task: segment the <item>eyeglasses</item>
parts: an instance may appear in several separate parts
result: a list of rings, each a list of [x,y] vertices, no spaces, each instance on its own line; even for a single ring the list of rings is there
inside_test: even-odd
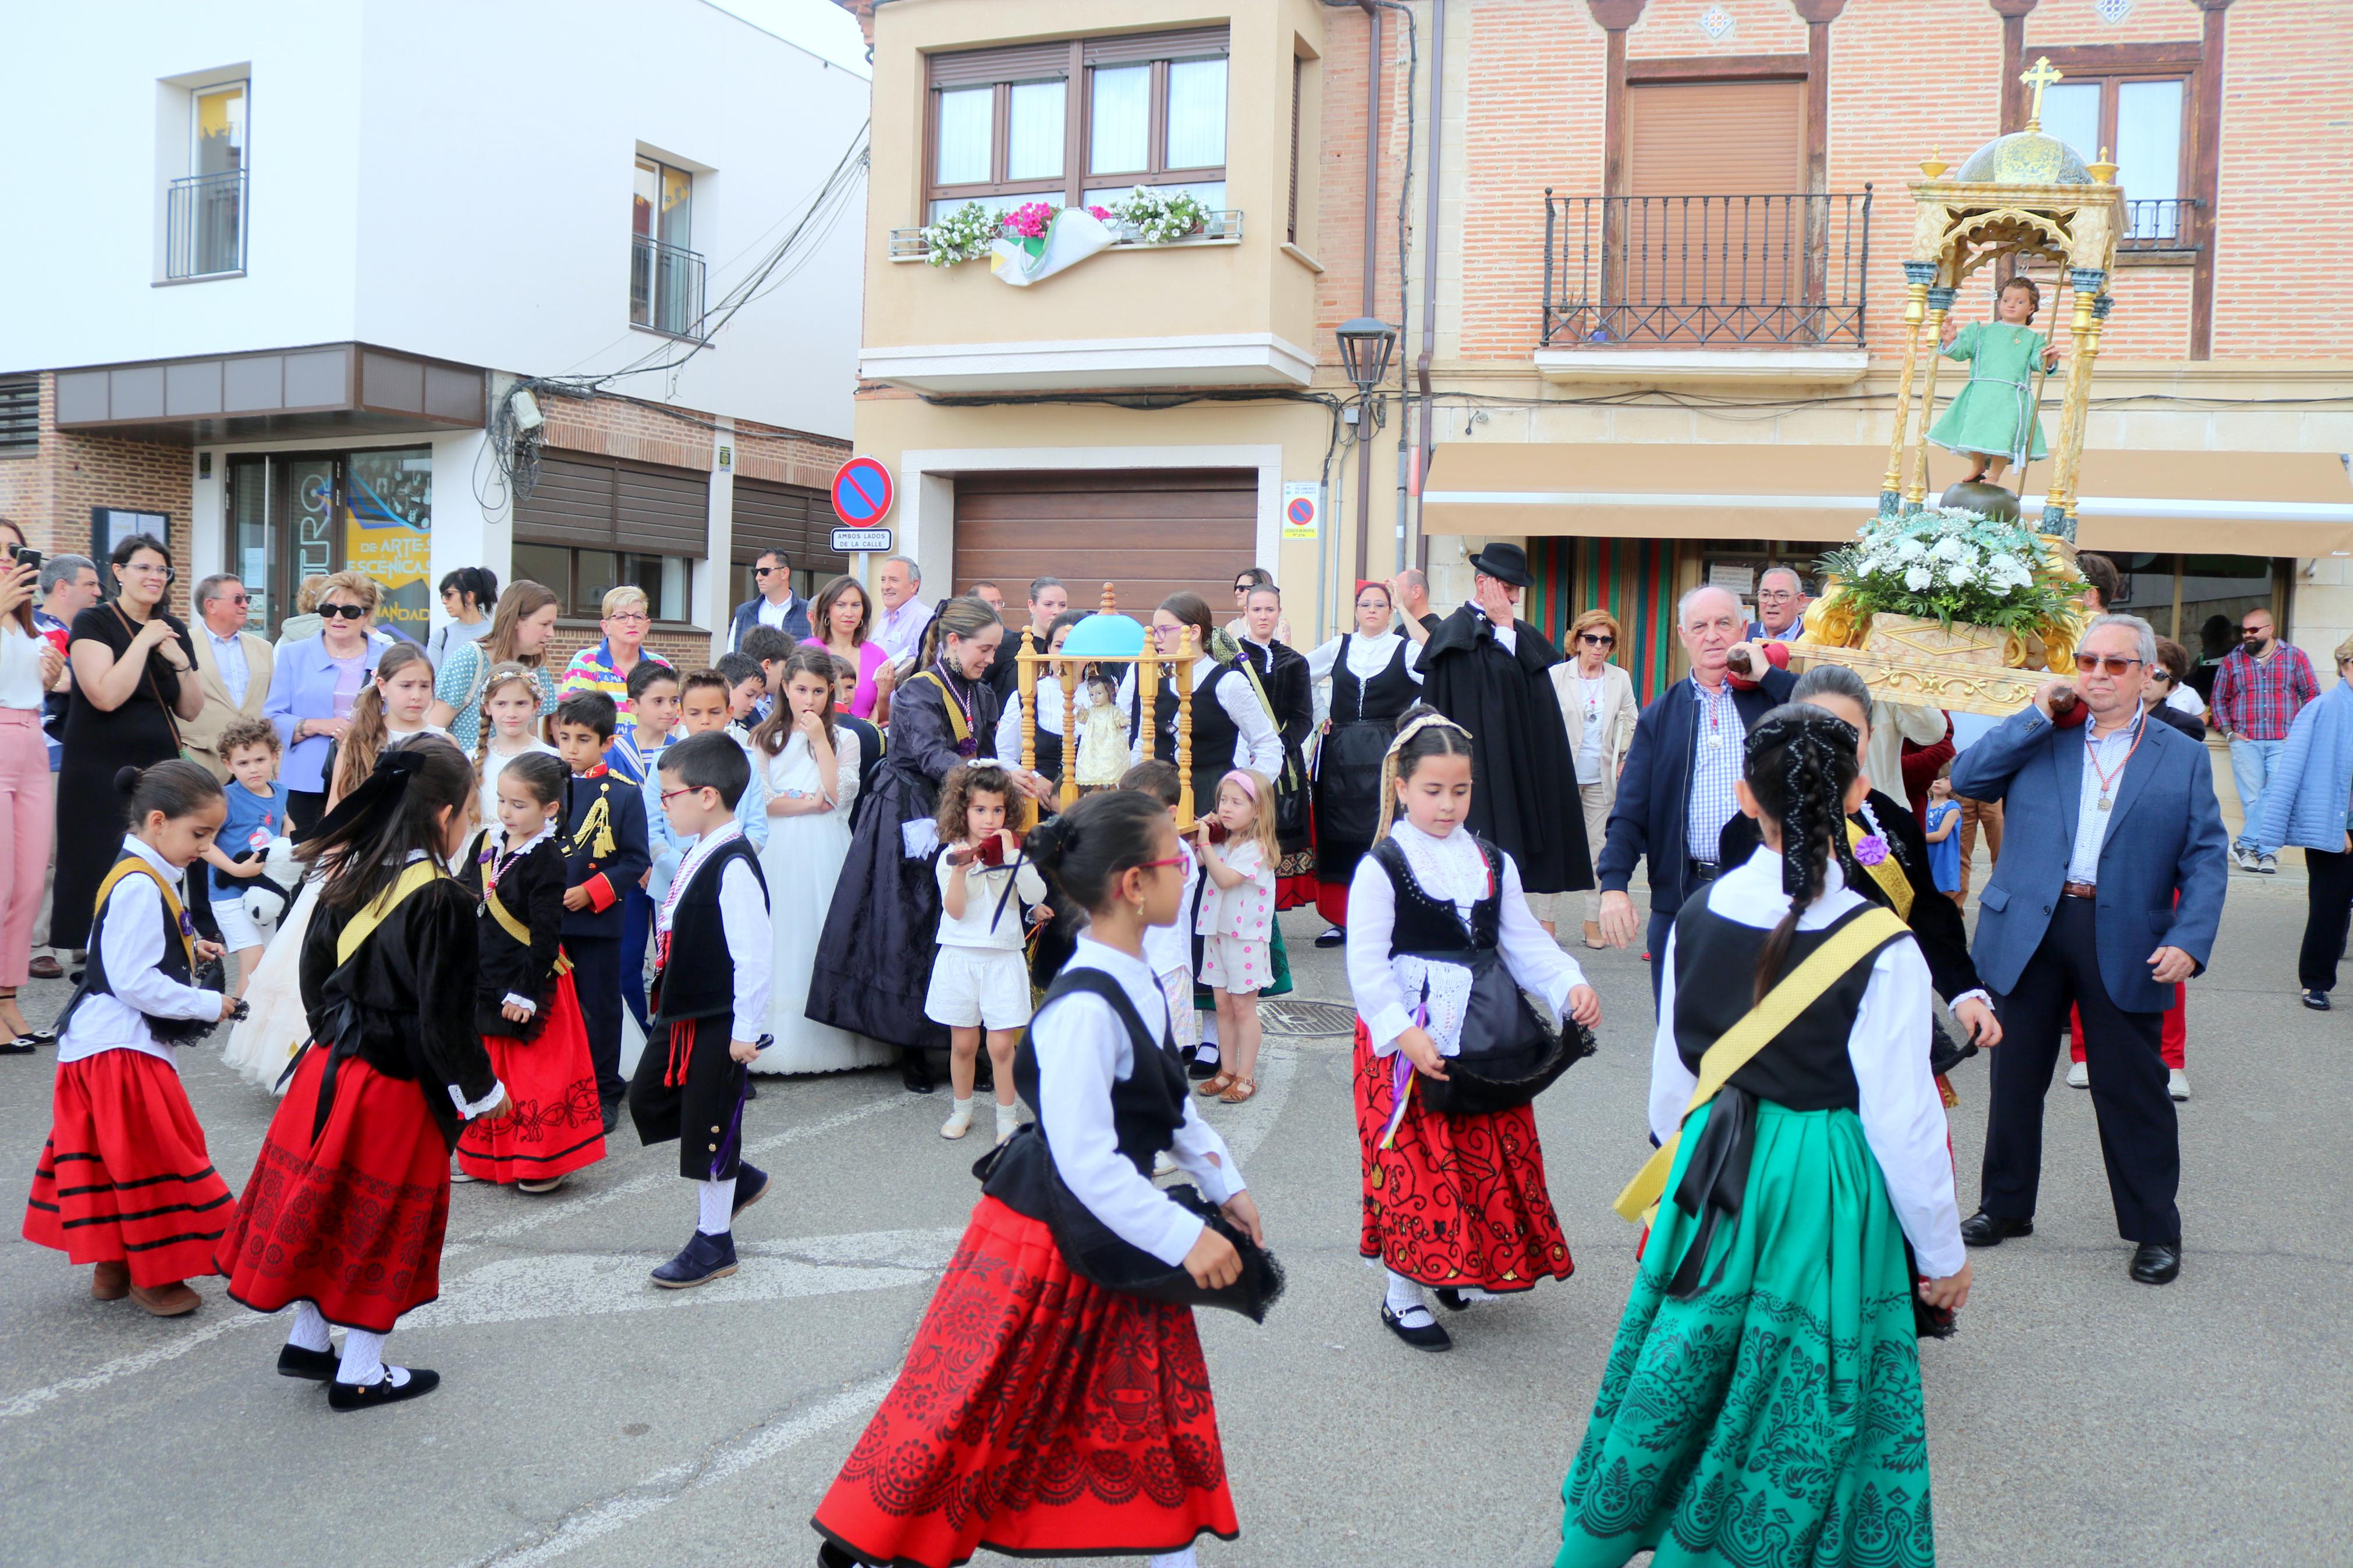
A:
[[[1184,858],[1180,856],[1154,859],[1140,863],[1137,868],[1147,869],[1179,867],[1184,864]]]
[[[658,801],[665,805],[668,801],[681,795],[699,793],[699,789],[709,786],[687,786],[680,789],[658,794]]]
[[[221,594],[214,595],[215,602],[223,600],[239,605],[248,605],[250,602],[249,595],[243,594],[231,595]]]
[[[118,566],[118,572],[147,575],[159,575],[166,582],[174,581],[176,576],[175,570],[169,566],[144,563],[133,562]]]
[[[2130,668],[2144,662],[2137,658],[2077,652],[2074,662],[2079,672],[2084,674],[2103,673],[2111,676],[2121,676],[2128,672]]]
[[[1591,633],[1579,634],[1579,641],[1585,644],[1599,647],[1614,647],[1616,639],[1613,636]]]
[[[332,618],[341,617],[357,621],[364,618],[371,613],[366,607],[355,605],[338,605],[329,604],[319,606],[319,613],[324,617]]]
[[[607,615],[605,618],[608,623],[626,626],[634,625],[641,626],[649,624],[650,617],[643,613],[634,612],[624,612]]]
[[[2249,626],[2242,628],[2243,637],[2252,638],[2259,638],[2269,634],[2270,627],[2262,626]]]
[[[757,567],[754,570],[756,578],[765,578],[786,570],[781,568]]]

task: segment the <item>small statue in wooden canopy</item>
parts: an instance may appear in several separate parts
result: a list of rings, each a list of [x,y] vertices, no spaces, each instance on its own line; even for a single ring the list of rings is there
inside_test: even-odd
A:
[[[1164,674],[1190,668],[1197,654],[1192,627],[1186,627],[1176,653],[1163,656],[1140,623],[1118,614],[1114,583],[1103,584],[1099,611],[1071,628],[1060,657],[1038,647],[1032,631],[1024,627],[1016,663],[1021,710],[1021,766],[1033,771],[1037,764],[1037,697],[1040,668],[1059,688],[1065,721],[1057,809],[1066,809],[1078,799],[1082,782],[1093,787],[1109,736],[1123,772],[1126,754],[1124,729],[1114,694],[1107,700],[1099,690],[1082,708],[1079,696],[1082,667],[1135,666],[1139,691],[1155,690]],[[1178,680],[1176,763],[1180,779],[1176,821],[1180,830],[1189,830],[1195,819],[1190,782],[1192,690],[1188,682]]]

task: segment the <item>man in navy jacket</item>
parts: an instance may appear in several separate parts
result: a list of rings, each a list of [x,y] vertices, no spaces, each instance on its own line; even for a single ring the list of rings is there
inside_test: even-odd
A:
[[[2039,1183],[2043,1103],[2072,1005],[2080,1011],[2091,1089],[2120,1236],[2137,1244],[2129,1276],[2141,1283],[2166,1284],[2179,1271],[2179,1128],[2159,1050],[2160,1020],[2176,984],[2203,971],[2219,926],[2228,876],[2228,847],[2205,746],[2142,715],[2141,695],[2157,654],[2153,630],[2139,617],[2112,614],[2093,619],[2077,650],[2078,676],[2044,684],[2031,708],[2000,723],[1959,755],[1951,773],[1954,793],[2005,804],[2003,848],[1982,898],[1973,956],[2004,1027],[2005,1044],[1993,1054],[1979,1211],[1962,1225],[1964,1241],[1981,1247],[2031,1233]],[[2073,692],[2090,722],[2071,727],[2053,724],[2054,696]]]
[[[811,634],[809,601],[797,596],[792,590],[789,559],[782,551],[768,551],[758,557],[754,564],[754,581],[761,593],[735,607],[731,619],[727,648],[729,652],[740,651],[743,637],[754,625],[772,625],[797,640],[806,640]]]
[[[1666,937],[1683,900],[1714,879],[1718,836],[1737,807],[1731,786],[1742,773],[1746,732],[1771,709],[1788,700],[1796,678],[1768,663],[1762,645],[1742,641],[1747,625],[1741,601],[1726,588],[1704,586],[1687,591],[1677,606],[1677,633],[1692,661],[1692,673],[1642,709],[1622,771],[1596,872],[1602,893],[1601,924],[1606,941],[1622,949],[1639,930],[1636,912],[1627,890],[1638,858],[1649,859],[1651,910],[1646,932],[1655,1006]],[[1735,648],[1746,648],[1750,668],[1764,672],[1755,689],[1738,689],[1729,681],[1729,658]]]

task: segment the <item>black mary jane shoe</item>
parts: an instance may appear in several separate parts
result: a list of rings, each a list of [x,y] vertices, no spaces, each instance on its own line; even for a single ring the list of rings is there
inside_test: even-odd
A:
[[[2180,1250],[2179,1245],[2143,1243],[2137,1247],[2129,1268],[2129,1277],[2136,1282],[2149,1285],[2164,1285],[2178,1278],[2180,1267]]]
[[[2001,1218],[1980,1210],[1963,1222],[1959,1228],[1961,1237],[1967,1246],[1973,1247],[1989,1247],[1999,1246],[2005,1238],[2031,1237],[2033,1231],[2033,1222],[2030,1219],[2020,1220]]]
[[[731,1220],[766,1195],[772,1186],[773,1176],[739,1157],[735,1193],[731,1209]]]
[[[1202,1081],[1215,1077],[1220,1068],[1221,1061],[1218,1056],[1204,1057],[1198,1054],[1187,1063],[1187,1075],[1189,1080]]]
[[[1335,925],[1314,938],[1314,945],[1319,949],[1329,949],[1340,947],[1345,944],[1346,935],[1344,928]]]
[[[1385,1302],[1381,1310],[1381,1321],[1389,1331],[1406,1344],[1418,1351],[1438,1352],[1451,1350],[1452,1342],[1447,1331],[1434,1321],[1419,1327],[1409,1327],[1403,1324],[1396,1313]]]
[[[0,1056],[33,1054],[37,1048],[38,1042],[30,1036],[19,1036],[12,1038],[0,1038]]]
[[[324,1383],[332,1383],[339,1367],[340,1356],[332,1348],[322,1351],[312,1351],[290,1343],[281,1346],[277,1364],[278,1373],[281,1376]]]
[[[349,1384],[337,1380],[329,1384],[330,1409],[340,1412],[369,1409],[420,1397],[432,1392],[439,1384],[438,1373],[428,1369],[408,1368],[406,1382],[395,1385],[388,1372],[375,1382],[365,1384]]]

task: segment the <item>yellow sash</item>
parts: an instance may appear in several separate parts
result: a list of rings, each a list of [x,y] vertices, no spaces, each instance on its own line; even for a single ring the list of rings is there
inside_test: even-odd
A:
[[[1891,844],[1885,856],[1876,865],[1866,865],[1862,868],[1888,898],[1897,917],[1908,922],[1914,900],[1914,891],[1909,879],[1894,859]],[[1850,817],[1845,824],[1850,847],[1859,843],[1865,835],[1862,827]]]
[[[955,741],[960,743],[971,738],[971,731],[959,705],[944,683],[935,672],[926,669],[911,678],[915,680],[927,680],[940,689],[944,705]]]
[[[1730,1078],[1777,1037],[1847,972],[1890,939],[1907,933],[1908,928],[1891,911],[1873,906],[1856,916],[1793,972],[1784,976],[1760,1003],[1707,1049],[1701,1061],[1695,1088],[1681,1120],[1708,1102]],[[1650,1224],[1665,1187],[1680,1142],[1680,1128],[1657,1150],[1612,1205],[1628,1222]]]
[[[337,966],[349,963],[361,946],[403,901],[424,887],[442,878],[443,870],[430,857],[413,862],[405,868],[394,884],[353,917],[339,934],[337,944]]]
[[[183,921],[183,906],[168,880],[157,872],[150,863],[138,856],[126,856],[112,868],[101,883],[94,901],[93,910],[102,910],[110,895],[122,879],[132,875],[144,875],[156,883],[162,896],[171,933],[180,941],[192,972],[195,964],[194,943]]]
[[[486,881],[484,903],[489,912],[504,931],[519,944],[528,950],[532,944],[532,935],[527,926],[510,910],[492,886]],[[568,973],[573,967],[568,958],[559,950],[554,971],[559,974]]]

